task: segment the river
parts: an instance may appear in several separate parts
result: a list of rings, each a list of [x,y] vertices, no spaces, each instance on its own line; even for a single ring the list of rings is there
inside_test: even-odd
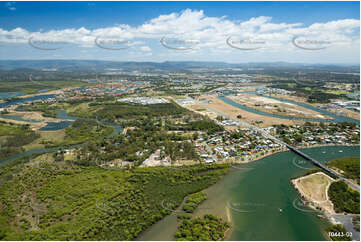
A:
[[[299,120],[313,122],[348,122],[355,123],[359,125],[361,123],[357,120],[356,120],[346,117],[334,114],[325,110],[320,109],[311,105],[301,103],[284,99],[266,96],[265,97],[274,99],[280,101],[293,104],[316,111],[322,114],[327,115],[333,118],[334,119],[327,119],[307,118],[303,118],[291,116],[284,115],[280,115],[266,112],[255,109],[238,103],[230,99],[225,96],[220,96],[217,98],[228,104],[233,106],[244,110],[249,112],[265,116],[278,118],[292,120]]]
[[[198,207],[193,216],[202,216],[209,213],[219,216],[231,223],[232,229],[225,240],[290,240],[294,241],[311,240],[326,240],[324,228],[330,225],[328,221],[319,217],[317,212],[301,205],[298,194],[291,184],[290,179],[305,174],[312,165],[307,162],[303,163],[302,158],[288,151],[275,154],[254,162],[232,168],[230,172],[220,181],[206,190],[208,199]],[[325,162],[339,157],[359,157],[360,147],[337,147],[333,146],[301,149],[307,154],[321,162]],[[177,220],[175,214],[168,216],[140,235],[139,240],[172,240],[177,228]]]
[[[37,155],[46,153],[53,152],[60,149],[65,148],[71,149],[80,147],[83,144],[74,144],[76,145],[54,147],[33,149],[25,152],[14,155],[0,161],[0,167],[3,165],[15,160],[26,157],[29,157],[33,155]],[[63,121],[57,122],[48,122],[46,126],[38,130],[41,131],[53,131],[63,129],[71,125],[73,121],[77,120],[79,118],[68,115],[65,110],[58,109],[57,113],[56,118],[63,119]],[[106,122],[100,121],[96,119],[85,119],[88,120],[94,120],[106,126],[110,126],[114,129],[111,134],[106,137],[110,138],[122,132],[123,127],[116,123]],[[7,118],[6,116],[2,116],[3,118]]]
[[[29,97],[16,99],[4,102],[5,103],[0,103],[0,108],[4,108],[9,107],[16,104],[24,103],[29,102],[46,99],[53,98],[57,96],[53,94],[47,94],[45,95],[40,95]]]

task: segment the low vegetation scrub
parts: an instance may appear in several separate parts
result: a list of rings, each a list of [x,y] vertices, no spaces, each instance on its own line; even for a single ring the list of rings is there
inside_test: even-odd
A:
[[[188,197],[187,198],[183,207],[183,209],[184,211],[189,213],[193,213],[193,212],[202,202],[206,200],[206,195],[203,191],[201,192],[200,192],[193,194]]]
[[[178,241],[218,241],[224,239],[225,233],[230,226],[228,223],[222,221],[222,219],[210,214],[206,214],[203,218],[197,218],[193,219],[193,220],[186,216],[181,217],[183,220],[181,225],[179,226],[178,231],[175,236]]]

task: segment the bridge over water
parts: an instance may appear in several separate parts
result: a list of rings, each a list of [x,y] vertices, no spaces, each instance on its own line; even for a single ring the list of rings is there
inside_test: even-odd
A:
[[[292,151],[303,158],[325,171],[330,173],[347,184],[351,187],[359,192],[360,192],[360,187],[353,183],[348,180],[341,175],[315,159],[304,153],[295,147],[288,144],[271,135],[267,132],[257,127],[253,126],[253,128],[259,132],[265,137],[271,139],[280,144],[285,146]]]
[[[286,144],[286,148],[287,147],[292,151],[314,164],[316,166],[330,173],[347,184],[351,187],[360,192],[360,188],[356,185],[349,181],[338,173],[329,168],[325,165],[321,163],[313,158],[302,152],[298,149],[290,145]]]
[[[245,127],[250,128],[262,134],[263,137],[270,139],[286,147],[298,155],[302,157],[316,166],[320,168],[325,171],[330,173],[347,184],[351,187],[359,192],[360,192],[360,187],[359,187],[351,182],[345,178],[340,174],[327,167],[327,166],[318,161],[304,153],[295,147],[292,146],[273,136],[264,130],[248,123],[242,121],[238,119],[236,119],[217,109],[215,109],[211,107],[205,102],[199,102],[199,104],[212,111],[215,113],[225,117],[233,121],[239,125]]]

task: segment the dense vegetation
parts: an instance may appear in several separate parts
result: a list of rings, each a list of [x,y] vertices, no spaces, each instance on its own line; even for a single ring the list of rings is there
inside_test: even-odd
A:
[[[147,117],[173,116],[177,116],[179,117],[183,114],[190,112],[185,109],[174,103],[165,103],[146,105],[127,103],[105,103],[107,104],[102,103],[96,104],[98,103],[92,103],[88,105],[92,107],[99,105],[101,106],[94,115],[101,119],[104,119],[112,121],[116,119],[137,119]]]
[[[297,82],[291,80],[289,81],[282,82],[276,83],[275,81],[272,85],[273,88],[278,88],[290,91],[295,91],[297,96],[303,97],[307,98],[307,101],[311,103],[329,103],[332,99],[347,98],[346,95],[342,94],[334,94],[326,92],[327,91],[324,87],[325,82],[307,82],[303,81],[301,82],[297,81]]]
[[[114,128],[101,124],[94,120],[90,120],[78,119],[72,123],[72,125],[65,129],[65,135],[66,133],[64,140],[57,142],[43,141],[48,146],[64,146],[81,143],[94,141],[101,140],[108,136],[112,133],[113,129]]]
[[[4,159],[11,156],[25,151],[22,146],[29,144],[40,137],[40,135],[30,129],[28,125],[18,125],[10,123],[0,123],[0,160]]]
[[[41,114],[45,117],[50,117],[55,118],[59,109],[63,108],[62,107],[61,105],[53,104],[49,104],[45,103],[47,104],[42,104],[24,105],[19,105],[17,109],[17,110],[22,111],[38,111],[43,113]]]
[[[360,194],[356,191],[350,189],[344,182],[340,181],[331,184],[329,188],[328,193],[330,199],[334,205],[334,208],[337,213],[344,212],[348,213],[359,214],[360,212]]]
[[[183,210],[186,212],[190,213],[194,213],[193,212],[198,206],[199,205],[207,198],[205,193],[202,191],[194,194],[192,194],[186,198],[185,203],[183,206]]]
[[[213,121],[209,119],[205,119],[203,120],[199,120],[191,121],[187,120],[186,122],[187,123],[174,125],[169,123],[171,122],[167,122],[167,128],[171,130],[193,131],[204,131],[208,133],[209,134],[214,134],[214,133],[223,131],[224,129],[223,127],[217,124]]]
[[[327,231],[330,238],[334,241],[352,241],[352,237],[351,236],[347,236],[348,234],[346,230],[342,225],[338,224],[334,225],[333,225],[327,228],[326,231]]]
[[[193,134],[169,132],[168,127],[162,125],[162,118],[145,118],[140,120],[128,121],[121,122],[121,124],[127,131],[106,140],[99,140],[84,144],[78,155],[83,165],[87,163],[92,164],[96,160],[107,162],[117,159],[132,162],[135,164],[140,164],[153,153],[158,149],[160,149],[160,157],[161,159],[169,157],[172,162],[179,160],[199,160],[199,156],[191,142],[195,138]]]
[[[229,227],[230,227],[228,223],[221,221],[223,220],[213,215],[207,214],[202,218],[196,218],[191,220],[189,216],[180,216],[177,218],[183,219],[182,224],[179,226],[178,231],[175,236],[178,241],[218,241],[224,239],[225,233]]]
[[[356,157],[352,158],[350,157],[346,157],[348,158],[341,158],[330,161],[327,165],[332,168],[332,167],[336,167],[336,168],[341,170],[344,172],[343,174],[346,178],[351,179],[357,180],[359,185],[360,183],[360,158]]]
[[[4,240],[132,240],[141,232],[171,212],[163,207],[163,203],[173,210],[180,205],[185,196],[202,190],[219,180],[228,170],[227,165],[193,166],[188,166],[181,169],[162,167],[152,168],[137,168],[129,170],[110,170],[97,167],[86,167],[64,162],[43,162],[38,165],[35,157],[29,162],[25,160],[15,165],[0,168],[0,238]],[[209,219],[208,224],[214,224],[213,219]]]

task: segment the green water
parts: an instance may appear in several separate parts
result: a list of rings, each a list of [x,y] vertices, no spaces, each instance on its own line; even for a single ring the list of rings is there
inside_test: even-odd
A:
[[[294,163],[309,169],[312,165],[301,162],[302,158],[289,151],[276,154],[240,167],[250,169],[244,170],[234,168],[219,182],[206,190],[208,198],[195,212],[194,216],[201,216],[208,213],[216,214],[232,224],[232,230],[227,236],[226,240],[291,240],[295,241],[312,240],[326,240],[324,233],[324,228],[329,225],[327,220],[319,218],[317,212],[305,207],[298,205],[299,197],[295,190],[290,183],[290,179],[304,174],[308,171],[297,167]],[[318,148],[303,149],[303,151],[322,162],[348,156],[359,157],[360,147],[320,147]],[[140,240],[172,240],[178,223],[175,216],[171,215],[156,224],[138,238]]]
[[[303,118],[284,115],[280,115],[266,112],[255,109],[238,103],[230,99],[225,96],[220,96],[217,98],[228,104],[233,106],[244,110],[249,112],[265,116],[278,118],[292,120],[299,120],[313,122],[349,122],[358,124],[361,123],[357,120],[352,119],[347,117],[337,115],[327,111],[314,107],[311,105],[306,104],[284,99],[273,97],[267,96],[265,97],[281,101],[288,103],[290,103],[310,109],[329,116],[333,118],[334,119],[329,119],[307,118]]]

